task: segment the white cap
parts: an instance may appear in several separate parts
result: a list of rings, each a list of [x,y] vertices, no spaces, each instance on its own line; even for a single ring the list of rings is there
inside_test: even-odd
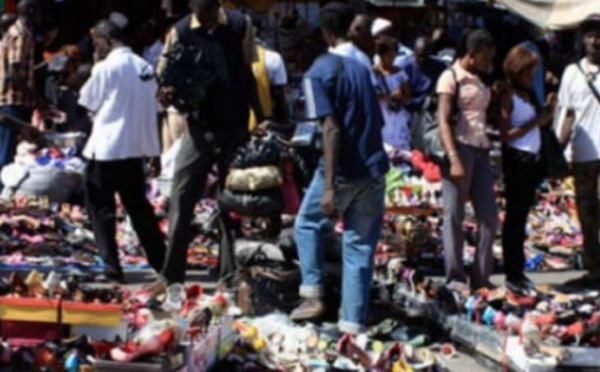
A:
[[[128,25],[129,21],[127,17],[123,14],[119,12],[112,12],[109,17],[109,20],[119,27],[119,28],[123,29]]]
[[[386,30],[387,30],[393,26],[392,22],[386,19],[381,18],[377,18],[373,23],[372,25],[371,32],[373,36],[377,36],[378,35],[382,32]]]

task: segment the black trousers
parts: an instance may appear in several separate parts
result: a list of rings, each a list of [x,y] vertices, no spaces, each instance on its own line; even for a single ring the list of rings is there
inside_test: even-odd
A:
[[[246,143],[248,138],[247,133],[229,133],[219,152],[215,151],[214,145],[206,142],[203,128],[190,123],[182,138],[181,148],[176,160],[170,203],[169,220],[168,248],[166,260],[162,272],[163,277],[170,283],[184,283],[186,276],[187,250],[192,239],[191,232],[191,223],[194,216],[194,209],[204,192],[208,176],[212,168],[216,165],[219,171],[220,185],[223,187],[227,169],[227,160],[235,151],[239,147]],[[218,221],[221,238],[219,253],[219,277],[224,280],[230,279],[236,271],[234,248],[234,240],[237,224],[229,218],[227,214],[221,214]]]
[[[163,235],[159,229],[158,222],[151,205],[146,196],[146,181],[142,158],[113,161],[90,161],[87,166],[85,176],[86,202],[96,240],[99,247],[101,256],[106,263],[106,274],[119,276],[123,275],[119,259],[116,237],[116,213],[115,194],[117,192],[131,220],[133,227],[145,249],[149,263],[158,273],[163,266],[166,249]]]
[[[600,161],[592,161],[588,162],[573,163],[573,174],[575,181],[577,210],[583,236],[583,264],[585,269],[589,272],[594,275],[600,274]]]
[[[507,279],[511,281],[517,281],[522,278],[525,264],[524,244],[526,237],[526,224],[530,210],[535,201],[536,191],[543,178],[543,164],[536,155],[505,146],[503,150],[503,167],[505,187],[506,212],[502,235],[502,244],[504,260],[504,269]]]

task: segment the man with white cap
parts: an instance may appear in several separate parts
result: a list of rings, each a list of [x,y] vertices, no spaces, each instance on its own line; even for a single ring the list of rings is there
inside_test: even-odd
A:
[[[394,65],[399,67],[404,59],[413,55],[413,53],[411,49],[403,45],[394,34],[395,32],[394,26],[392,22],[386,19],[382,18],[377,18],[373,23],[371,30],[373,37],[379,42],[389,42],[399,46],[398,47],[397,56]],[[376,63],[378,62],[376,59]]]
[[[118,27],[123,30],[124,29],[128,26],[129,22],[127,16],[119,12],[112,12],[109,16],[109,20]]]

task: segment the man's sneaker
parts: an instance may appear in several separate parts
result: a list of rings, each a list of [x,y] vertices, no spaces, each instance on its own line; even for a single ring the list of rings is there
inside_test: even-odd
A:
[[[304,321],[317,319],[321,317],[325,314],[325,306],[321,299],[312,298],[314,299],[306,299],[290,314],[290,319],[294,321]]]

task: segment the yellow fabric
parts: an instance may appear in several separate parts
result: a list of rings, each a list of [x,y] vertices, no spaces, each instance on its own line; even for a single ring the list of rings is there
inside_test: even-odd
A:
[[[272,99],[270,89],[270,82],[266,66],[266,57],[265,59],[266,52],[265,48],[261,46],[257,46],[257,51],[258,61],[252,64],[253,73],[257,83],[258,93],[264,116],[267,117],[271,117],[273,109],[272,104]],[[254,130],[259,124],[253,111],[251,111],[249,126],[250,131]]]
[[[223,2],[222,7],[225,9],[235,9],[237,8],[236,4],[233,1],[227,0]]]
[[[222,6],[219,10],[218,19],[218,24],[221,25],[227,25],[228,22],[226,14]],[[197,29],[203,26],[202,25],[202,24],[196,16],[195,14],[192,14],[190,26],[191,29]]]

